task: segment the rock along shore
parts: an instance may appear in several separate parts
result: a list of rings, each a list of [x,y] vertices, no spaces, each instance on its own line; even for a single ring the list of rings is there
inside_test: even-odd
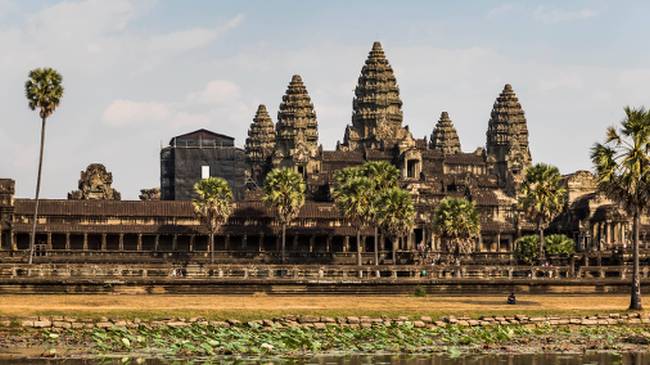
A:
[[[478,318],[447,316],[437,319],[427,316],[416,318],[401,316],[395,318],[359,316],[337,317],[315,316],[306,315],[302,316],[290,315],[270,319],[256,320],[245,322],[235,319],[221,321],[207,320],[201,317],[185,318],[165,318],[145,321],[137,318],[130,320],[103,317],[98,319],[81,319],[65,316],[40,316],[17,319],[5,318],[0,318],[0,327],[9,327],[65,329],[105,329],[117,327],[128,328],[137,328],[142,325],[153,328],[172,327],[186,327],[194,324],[226,328],[235,327],[268,328],[298,327],[318,329],[324,329],[328,327],[367,328],[382,326],[403,325],[418,328],[442,328],[452,325],[463,327],[469,327],[503,325],[532,325],[547,326],[562,325],[585,326],[629,325],[650,325],[650,313],[629,312],[631,313],[615,313],[584,316],[545,316],[531,317],[521,314],[502,316],[482,316]]]

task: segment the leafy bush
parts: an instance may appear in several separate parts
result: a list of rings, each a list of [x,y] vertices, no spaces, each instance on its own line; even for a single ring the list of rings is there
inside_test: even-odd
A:
[[[539,251],[539,237],[535,235],[528,235],[519,238],[516,242],[516,248],[514,254],[516,259],[520,262],[531,265],[537,260]]]
[[[545,237],[545,250],[547,255],[552,256],[556,256],[567,257],[573,255],[575,252],[575,243],[572,239],[565,235],[561,234],[553,234]]]
[[[526,264],[532,264],[537,260],[539,252],[539,237],[536,235],[529,235],[519,238],[516,242],[516,248],[514,254],[516,259],[520,262]],[[558,234],[553,234],[545,237],[545,253],[549,256],[556,256],[567,257],[573,255],[575,252],[575,244],[573,240],[566,235]]]
[[[426,290],[424,287],[418,286],[415,288],[414,295],[416,297],[425,297],[427,294]]]

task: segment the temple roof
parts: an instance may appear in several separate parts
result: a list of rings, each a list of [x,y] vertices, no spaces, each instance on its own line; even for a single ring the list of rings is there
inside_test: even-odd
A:
[[[216,133],[206,129],[202,128],[197,130],[187,133],[176,136],[170,139],[169,145],[173,146],[177,144],[195,144],[192,142],[198,141],[202,141],[205,145],[214,143],[225,146],[234,146],[234,137],[229,136],[222,134]]]
[[[447,112],[443,111],[432,133],[430,144],[431,148],[441,151],[443,154],[448,155],[455,154],[461,152],[461,147],[459,138],[456,130]]]

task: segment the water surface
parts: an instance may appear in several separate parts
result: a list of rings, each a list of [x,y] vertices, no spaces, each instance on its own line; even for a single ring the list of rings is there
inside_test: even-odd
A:
[[[446,355],[328,355],[300,358],[246,357],[220,357],[209,360],[203,359],[188,360],[156,359],[145,359],[134,357],[128,357],[69,359],[45,359],[41,358],[7,359],[0,360],[0,365],[11,364],[17,364],[79,365],[102,364],[108,365],[127,364],[159,365],[174,364],[228,364],[237,365],[260,364],[332,365],[363,365],[370,364],[393,365],[548,365],[635,365],[650,364],[650,352],[646,353],[623,353],[619,354],[609,353],[565,354],[504,354],[472,355],[453,358]]]

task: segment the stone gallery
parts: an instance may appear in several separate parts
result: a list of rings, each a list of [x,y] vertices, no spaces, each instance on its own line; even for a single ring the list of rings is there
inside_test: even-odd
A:
[[[140,201],[121,201],[119,192],[111,187],[112,175],[102,164],[93,164],[81,173],[78,189],[68,193],[68,200],[42,199],[36,230],[36,258],[38,262],[96,261],[125,262],[204,262],[209,258],[208,231],[194,213],[191,203],[194,182],[210,176],[224,177],[229,183],[235,196],[235,211],[216,236],[216,261],[222,263],[277,263],[280,248],[279,227],[272,212],[261,200],[261,189],[267,172],[276,167],[291,167],[305,178],[308,197],[299,215],[288,227],[287,254],[290,263],[356,264],[355,253],[361,250],[364,264],[374,262],[373,228],[364,229],[358,243],[355,228],[341,216],[330,195],[330,183],[336,170],[370,161],[386,161],[398,168],[401,174],[401,186],[410,192],[417,210],[416,225],[400,244],[380,236],[379,257],[383,265],[419,263],[444,254],[444,246],[431,228],[429,212],[444,197],[463,197],[473,202],[480,212],[481,234],[475,241],[472,257],[494,263],[509,262],[517,238],[535,231],[535,224],[516,212],[516,198],[526,168],[531,165],[527,121],[522,107],[512,86],[508,84],[495,92],[496,98],[491,112],[486,111],[486,145],[465,153],[453,123],[453,112],[442,111],[428,138],[416,139],[403,122],[402,103],[396,77],[379,42],[375,42],[362,68],[354,94],[352,118],[335,150],[324,150],[319,143],[317,109],[311,101],[307,85],[299,74],[292,77],[280,104],[275,124],[264,105],[259,106],[250,126],[244,148],[237,147],[234,138],[203,129],[175,137],[161,151],[160,189],[143,189]],[[596,192],[594,177],[587,171],[577,171],[562,178],[568,195],[566,210],[551,223],[548,231],[566,234],[575,240],[576,248],[587,259],[612,260],[616,252],[625,251],[630,242],[631,220],[621,208]],[[35,200],[14,197],[14,180],[0,178],[0,255],[8,259],[23,257],[29,246]],[[644,216],[641,231],[642,248],[650,244],[650,221]],[[394,248],[397,252],[395,260],[391,254]]]

